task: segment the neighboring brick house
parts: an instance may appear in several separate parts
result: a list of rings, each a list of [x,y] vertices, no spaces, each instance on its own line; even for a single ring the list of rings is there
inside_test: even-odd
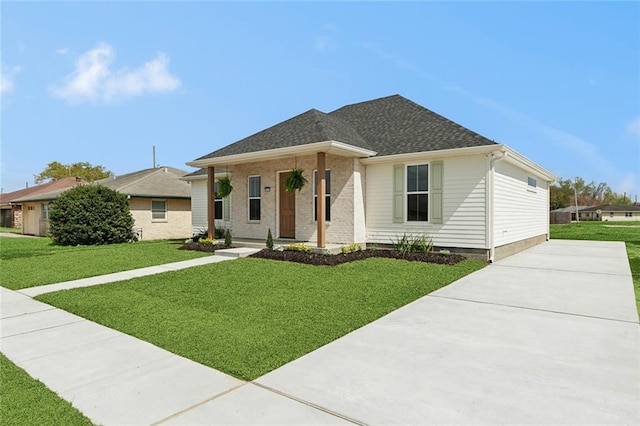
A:
[[[104,179],[91,183],[103,185],[126,195],[129,200],[129,207],[134,220],[134,228],[140,240],[148,240],[186,238],[191,235],[191,203],[190,184],[180,179],[188,172],[170,167],[157,167]],[[21,198],[20,200],[25,207],[25,226],[22,233],[43,236],[48,235],[48,204],[54,200],[63,190],[54,191]]]
[[[192,182],[193,224],[194,230],[210,228],[214,225],[231,228],[235,237],[264,240],[270,228],[275,238],[313,242],[320,249],[328,244],[370,243],[387,244],[402,234],[429,235],[437,247],[448,248],[494,260],[549,239],[549,185],[557,179],[554,175],[505,145],[496,143],[401,96],[395,95],[346,106],[329,113],[313,109],[192,161],[187,165],[203,168],[183,178]],[[310,183],[299,192],[285,192],[283,183],[293,168],[303,168]],[[225,200],[214,199],[215,179],[224,175],[230,176],[234,190]],[[326,170],[319,177],[315,170]]]
[[[29,187],[8,193],[0,194],[0,226],[11,228],[23,228],[23,208],[22,203],[17,201],[19,199],[53,191],[67,189],[83,182],[82,178],[72,177],[68,177]]]

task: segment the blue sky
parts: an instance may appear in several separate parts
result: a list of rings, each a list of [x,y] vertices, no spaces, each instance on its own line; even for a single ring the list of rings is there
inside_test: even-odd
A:
[[[152,166],[152,145],[159,163],[193,171],[184,163],[314,107],[326,113],[345,105],[398,93],[497,142],[506,144],[562,178],[583,177],[586,181],[606,182],[617,192],[640,197],[640,2],[498,2],[494,3],[434,2],[303,2],[226,3],[216,2],[86,2],[32,3],[3,1],[1,7],[1,185],[5,192],[22,188],[51,161],[99,163],[118,175]]]

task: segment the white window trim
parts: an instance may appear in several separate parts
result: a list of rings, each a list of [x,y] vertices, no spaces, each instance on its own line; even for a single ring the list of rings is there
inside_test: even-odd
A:
[[[431,167],[430,162],[421,162],[415,163],[405,164],[404,191],[404,203],[405,223],[412,224],[422,223],[423,224],[429,224],[431,219],[430,208],[431,199],[430,195],[431,177]],[[418,220],[414,221],[409,221],[408,202],[408,194],[427,194],[427,221]],[[427,165],[427,191],[417,191],[409,192],[408,187],[408,168],[411,166],[419,166],[422,165]]]
[[[316,223],[317,221],[316,200],[317,196],[317,169],[314,169],[312,173],[313,179],[313,193],[312,214],[313,222]],[[325,191],[325,204],[326,202],[326,198],[331,196],[330,192],[327,194]],[[331,169],[324,169],[329,172],[331,177]],[[329,205],[329,210],[331,210],[330,203],[326,203]],[[331,221],[327,220],[326,223],[331,223]]]
[[[259,187],[258,197],[250,197],[250,184],[251,178],[256,178],[256,177],[260,179],[260,185],[262,184],[261,175],[249,175],[247,178],[247,220],[252,223],[259,223],[262,217],[261,206],[262,208],[261,197],[262,189],[263,188]],[[250,205],[250,201],[256,199],[260,200],[260,219],[251,219],[250,216],[251,212]]]
[[[165,199],[152,199],[151,202],[151,221],[157,223],[168,222],[168,201]],[[154,202],[164,202],[164,218],[154,218],[153,215],[154,212],[153,205]]]

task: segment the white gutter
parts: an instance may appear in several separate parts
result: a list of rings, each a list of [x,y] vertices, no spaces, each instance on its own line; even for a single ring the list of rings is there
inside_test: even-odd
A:
[[[461,156],[485,154],[493,152],[497,149],[501,150],[506,147],[502,144],[497,144],[493,145],[486,145],[474,147],[447,149],[432,151],[427,151],[381,156],[377,156],[369,158],[360,159],[361,164],[374,164],[376,163],[398,161],[396,162],[409,161],[418,158],[426,158],[430,157],[435,158],[440,158]]]
[[[314,154],[321,152],[345,156],[364,157],[376,156],[376,152],[344,143],[330,140],[321,142],[267,150],[210,158],[206,158],[185,163],[190,166],[201,168],[220,165],[259,162],[295,155]]]
[[[487,244],[489,248],[489,262],[493,264],[495,256],[494,222],[494,187],[495,165],[498,161],[506,159],[509,154],[505,146],[501,149],[490,153],[486,156],[489,160],[486,189],[487,209],[486,220]]]

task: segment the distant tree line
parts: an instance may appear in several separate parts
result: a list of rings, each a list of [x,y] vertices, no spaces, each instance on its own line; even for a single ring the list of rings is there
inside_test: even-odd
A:
[[[577,206],[595,206],[604,204],[629,205],[634,202],[627,194],[616,194],[605,182],[597,183],[593,181],[588,184],[582,177],[577,177],[573,180],[567,179],[561,179],[550,187],[550,210],[572,206],[576,205],[575,199],[577,194]]]

